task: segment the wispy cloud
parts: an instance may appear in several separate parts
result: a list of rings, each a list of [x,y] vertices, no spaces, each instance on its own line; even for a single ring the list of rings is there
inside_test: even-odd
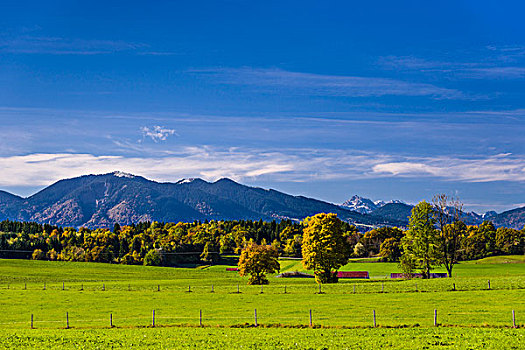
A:
[[[147,48],[147,45],[140,43],[135,43],[118,40],[72,39],[60,37],[23,35],[12,37],[0,37],[0,52],[23,54],[40,54],[63,55],[89,55],[106,54],[118,52],[141,50]]]
[[[154,142],[165,141],[168,137],[172,135],[176,135],[176,131],[174,129],[164,128],[166,127],[156,125],[151,128],[144,126],[140,128],[141,132],[142,132],[143,140],[147,137],[154,141]]]
[[[525,182],[525,157],[506,154],[475,158],[438,157],[418,158],[384,154],[341,150],[297,149],[278,150],[250,149],[220,149],[209,147],[186,147],[166,156],[160,157],[133,157],[68,153],[48,154],[32,154],[21,156],[0,157],[1,170],[0,175],[0,187],[29,186],[44,186],[63,178],[84,175],[87,168],[90,173],[106,173],[118,170],[145,176],[158,181],[175,181],[184,177],[201,177],[207,180],[215,180],[225,176],[238,181],[263,179],[276,181],[305,182],[340,179],[349,180],[357,180],[386,177],[405,177],[418,178],[427,177],[464,182],[481,182],[498,181]]]
[[[406,82],[401,80],[375,77],[349,76],[327,75],[287,71],[279,69],[264,69],[246,67],[242,68],[220,68],[204,70],[193,70],[192,72],[208,77],[222,84],[230,84],[252,86],[270,91],[282,93],[317,95],[321,96],[337,96],[360,97],[393,95],[394,96],[426,96],[437,99],[471,99],[462,92],[458,90],[439,87],[431,84]]]
[[[443,60],[435,59],[427,59],[422,57],[412,56],[386,56],[379,58],[378,63],[384,68],[407,72],[432,73],[439,73],[452,78],[481,79],[521,79],[525,77],[525,48],[520,46],[510,47],[505,47],[487,46],[481,50],[470,52],[470,60],[453,59],[448,58]]]
[[[510,67],[493,67],[477,68],[465,69],[460,72],[461,76],[470,78],[475,79],[520,79],[525,78],[525,67]]]

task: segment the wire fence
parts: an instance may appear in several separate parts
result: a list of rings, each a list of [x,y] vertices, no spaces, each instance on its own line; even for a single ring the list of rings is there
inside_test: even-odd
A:
[[[241,315],[231,316],[218,315],[214,312],[200,309],[191,316],[182,316],[165,315],[153,309],[150,315],[143,315],[127,316],[116,313],[109,313],[106,318],[97,317],[91,318],[81,318],[68,312],[62,315],[54,315],[53,319],[46,319],[38,314],[29,314],[26,321],[0,322],[0,326],[16,326],[16,328],[46,329],[93,328],[110,328],[167,327],[264,327],[301,328],[309,327],[318,328],[373,328],[377,327],[400,328],[425,326],[444,327],[451,326],[524,328],[525,325],[517,322],[515,310],[507,310],[506,315],[507,322],[472,324],[456,324],[452,321],[463,312],[459,311],[442,313],[437,309],[431,310],[423,321],[420,317],[407,317],[399,318],[391,314],[377,312],[374,308],[365,314],[335,315],[324,314],[310,309],[299,314],[277,317],[273,315],[267,316],[256,309],[246,312]],[[489,312],[477,311],[475,316],[489,319],[493,314]],[[327,321],[338,321],[333,324]]]
[[[0,284],[0,290],[39,290],[62,291],[100,291],[109,292],[124,291],[188,293],[227,293],[238,294],[242,293],[255,294],[360,294],[393,293],[443,292],[515,290],[525,289],[525,278],[509,278],[483,279],[476,278],[465,280],[419,280],[356,282],[349,282],[334,284],[297,283],[254,286],[240,284],[211,284],[205,285],[199,283],[183,285],[179,283],[174,284],[168,281],[156,283],[128,283],[115,281],[103,282],[65,282],[59,283],[55,282],[49,283],[45,282],[33,283],[8,283]]]

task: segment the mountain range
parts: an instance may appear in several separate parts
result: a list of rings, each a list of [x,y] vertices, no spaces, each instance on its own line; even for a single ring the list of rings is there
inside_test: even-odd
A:
[[[414,205],[407,204],[399,200],[392,200],[387,202],[381,201],[373,201],[370,199],[354,195],[348,200],[339,205],[344,208],[377,217],[381,217],[388,220],[393,220],[402,221],[405,227],[408,223],[408,218]],[[522,229],[525,224],[525,207],[522,207],[503,212],[499,214],[494,211],[489,211],[483,214],[479,214],[475,212],[462,212],[462,220],[469,225],[478,225],[486,220],[492,221],[496,227],[503,226],[518,229]]]
[[[61,180],[31,196],[24,198],[0,190],[0,219],[28,221],[75,227],[111,227],[116,223],[123,225],[145,221],[182,222],[191,222],[197,220],[232,220],[236,219],[267,220],[289,219],[298,221],[321,212],[334,212],[341,219],[357,225],[362,231],[379,226],[406,226],[412,206],[398,201],[386,203],[361,199],[363,205],[358,208],[351,207],[349,202],[339,205],[301,196],[294,196],[270,189],[246,186],[226,178],[211,183],[201,179],[185,179],[175,182],[156,182],[137,176],[120,172],[99,175],[87,175],[70,179]],[[519,208],[499,214],[494,214],[491,219],[498,225],[521,228],[525,222],[525,208]],[[355,195],[352,203],[358,202]]]

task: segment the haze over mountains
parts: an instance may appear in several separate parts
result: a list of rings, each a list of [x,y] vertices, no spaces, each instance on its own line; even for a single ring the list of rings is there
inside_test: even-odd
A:
[[[114,223],[127,224],[153,220],[168,222],[203,220],[232,220],[236,219],[269,220],[279,220],[283,219],[300,220],[320,212],[335,212],[341,219],[355,224],[363,230],[376,226],[406,226],[412,206],[399,201],[383,202],[374,202],[368,199],[355,196],[342,205],[338,205],[302,196],[293,196],[274,190],[246,186],[225,178],[214,182],[208,182],[201,179],[185,179],[172,183],[160,183],[137,176],[118,172],[101,175],[89,175],[59,181],[29,197],[23,198],[0,190],[0,219],[31,221],[77,227],[83,226],[92,228],[103,227],[112,227]],[[525,222],[525,207],[498,214],[492,213],[491,220],[498,226],[512,227],[521,229]],[[481,222],[484,216],[473,213],[467,213],[468,223],[473,224]]]

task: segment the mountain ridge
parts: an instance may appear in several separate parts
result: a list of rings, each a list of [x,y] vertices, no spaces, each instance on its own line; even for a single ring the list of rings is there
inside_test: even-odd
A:
[[[274,190],[242,185],[230,179],[225,178],[210,182],[200,179],[185,179],[174,182],[157,182],[138,176],[117,172],[99,175],[87,175],[58,181],[27,198],[18,197],[7,193],[0,198],[7,198],[1,203],[0,217],[6,219],[54,224],[63,226],[110,227],[115,223],[128,224],[144,221],[176,221],[249,219],[260,220],[286,219],[300,220],[320,212],[333,212],[338,214],[341,219],[359,225],[371,226],[378,225],[401,225],[398,221],[371,217],[341,208],[334,204],[302,196],[294,196]]]
[[[25,198],[0,190],[0,219],[27,221],[77,227],[84,226],[92,228],[101,227],[110,227],[116,223],[125,225],[142,221],[161,221],[230,220],[250,219],[255,220],[274,220],[288,219],[298,221],[321,212],[332,212],[338,214],[341,219],[354,224],[363,230],[380,226],[394,226],[403,227],[407,225],[412,206],[399,201],[377,202],[358,196],[351,197],[356,204],[363,203],[368,207],[366,213],[352,210],[347,207],[303,196],[287,194],[276,190],[243,185],[227,178],[211,182],[198,178],[181,179],[175,182],[158,182],[142,177],[117,171],[111,173],[96,175],[85,175],[73,178],[60,180],[32,195]],[[498,226],[506,226],[521,229],[525,223],[525,206],[498,214],[492,212],[489,217]],[[475,213],[468,213],[467,224],[477,224],[483,220],[483,216]]]

